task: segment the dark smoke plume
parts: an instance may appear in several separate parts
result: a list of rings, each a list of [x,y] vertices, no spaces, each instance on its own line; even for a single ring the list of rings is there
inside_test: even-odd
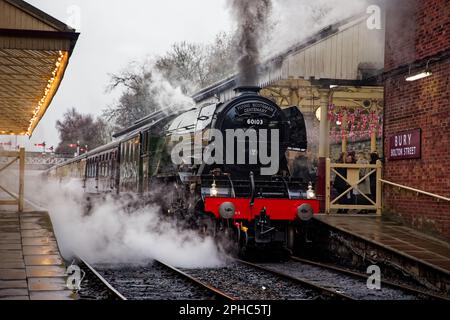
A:
[[[238,67],[240,74],[240,85],[255,85],[257,80],[257,66],[259,62],[260,56],[261,41],[265,31],[267,30],[268,20],[272,6],[271,0],[229,0],[233,15],[237,22],[238,52],[239,59],[238,63]]]

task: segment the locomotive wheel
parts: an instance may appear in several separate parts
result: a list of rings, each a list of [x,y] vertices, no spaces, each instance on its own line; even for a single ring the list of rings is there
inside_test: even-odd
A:
[[[205,215],[204,215],[199,218],[198,227],[199,225],[199,230],[202,235],[206,237],[208,236],[215,237],[216,235],[216,221],[212,217]]]
[[[237,230],[229,227],[226,227],[217,233],[217,241],[219,245],[219,246],[225,253],[233,256],[237,256],[239,252],[239,247],[238,243]]]
[[[288,226],[287,229],[287,249],[291,251],[291,253],[294,249],[295,245],[295,239],[296,235],[295,228],[294,226]]]
[[[238,248],[239,246],[238,253],[239,257],[243,258],[247,257],[248,253],[249,253],[248,240],[248,234],[245,232],[240,231],[242,230],[238,230]]]

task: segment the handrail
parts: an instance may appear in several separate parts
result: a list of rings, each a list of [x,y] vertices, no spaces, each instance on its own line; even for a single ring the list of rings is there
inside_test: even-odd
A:
[[[391,182],[386,180],[380,179],[381,182],[384,183],[397,187],[401,188],[414,192],[419,193],[432,197],[450,202],[450,198],[445,197],[428,192],[417,189],[410,187]]]

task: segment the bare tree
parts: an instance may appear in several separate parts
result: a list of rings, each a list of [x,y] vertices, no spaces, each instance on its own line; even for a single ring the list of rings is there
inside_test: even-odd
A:
[[[126,127],[149,114],[159,109],[159,107],[152,93],[152,87],[153,79],[151,66],[147,63],[140,65],[134,62],[129,65],[122,71],[118,74],[111,75],[111,81],[108,90],[110,92],[121,87],[124,89],[117,103],[108,107],[104,112],[103,115],[106,120],[113,123],[113,130],[121,129]]]
[[[147,61],[140,63],[135,62],[131,63],[119,73],[111,75],[111,80],[107,91],[122,89],[123,91],[117,102],[104,110],[103,116],[112,132],[129,126],[138,120],[157,110],[172,109],[182,109],[191,105],[191,100],[185,95],[191,95],[196,91],[224,78],[233,73],[236,59],[236,50],[232,49],[236,41],[224,33],[219,33],[213,43],[209,45],[202,45],[184,42],[174,44],[164,56],[157,58],[155,62]]]
[[[80,143],[80,147],[83,148],[87,145],[89,149],[93,149],[108,142],[106,130],[106,123],[100,118],[94,119],[93,115],[79,113],[75,108],[71,108],[64,114],[63,119],[56,122],[56,127],[59,132],[60,142],[56,150],[56,153],[72,154],[76,149],[68,145]]]
[[[232,75],[236,72],[236,61],[239,59],[236,48],[237,44],[237,39],[236,34],[231,36],[221,31],[216,37],[213,43],[207,47],[207,59],[206,63],[208,71],[208,76],[206,86],[212,84]]]
[[[235,64],[237,57],[236,51],[233,46],[236,44],[235,37],[228,36],[227,34],[222,32],[217,35],[213,43],[209,45],[202,45],[183,42],[174,44],[168,52],[157,60],[155,64],[156,69],[173,85],[180,86],[185,94],[192,94],[196,91],[208,86],[232,74],[235,70]]]
[[[188,94],[200,87],[205,86],[207,83],[208,72],[206,64],[206,50],[204,46],[197,44],[183,42],[173,44],[170,50],[163,56],[158,59],[155,64],[156,69],[172,84],[182,88],[183,93]]]

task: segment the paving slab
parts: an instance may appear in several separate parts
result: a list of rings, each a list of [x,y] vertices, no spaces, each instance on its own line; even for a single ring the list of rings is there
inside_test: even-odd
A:
[[[7,212],[1,211],[0,216],[0,300],[71,300],[76,298],[66,286],[66,270],[63,259],[60,254],[49,215],[45,212],[33,212],[27,213]]]
[[[30,300],[71,300],[76,299],[74,295],[71,291],[67,290],[63,290],[65,291],[30,291]]]
[[[21,239],[0,239],[0,245],[3,244],[21,244]]]
[[[17,222],[18,224],[19,220],[18,218],[0,218],[0,224],[2,224],[6,222]]]
[[[24,258],[26,266],[31,266],[50,265],[61,265],[64,263],[59,255],[31,255],[29,256],[24,256]]]
[[[64,267],[60,266],[27,266],[26,269],[26,275],[31,278],[32,277],[62,277],[66,275],[66,270]]]
[[[17,221],[6,221],[1,223],[1,226],[4,227],[20,227],[20,223],[19,220]]]
[[[26,255],[39,255],[58,254],[59,252],[58,247],[55,245],[44,245],[28,246],[24,245],[23,248],[23,254]]]
[[[0,269],[23,269],[25,268],[25,264],[23,260],[21,259],[22,260],[10,261],[0,261]]]
[[[40,229],[38,230],[22,230],[21,235],[23,238],[38,237],[53,237],[53,233],[51,231],[44,229]]]
[[[38,230],[42,228],[42,225],[37,223],[21,223],[20,226],[21,230]]]
[[[17,296],[27,296],[28,294],[28,290],[26,289],[0,289],[0,297]]]
[[[20,244],[0,244],[0,250],[20,250],[22,249],[22,245]]]
[[[28,285],[26,280],[0,280],[0,289],[24,289],[28,288]]]
[[[39,245],[37,246],[46,245],[56,245],[56,241],[55,238],[51,237],[35,237],[33,238],[24,238],[22,239],[22,243],[24,246],[28,246]]]
[[[23,257],[23,255],[22,250],[0,250],[0,261],[4,261],[4,259],[13,258],[17,258],[22,259]]]
[[[28,281],[28,287],[30,291],[60,291],[65,290],[67,289],[66,284],[66,279],[62,277],[57,277],[59,278],[29,278]]]
[[[21,235],[20,232],[12,232],[6,233],[4,232],[0,234],[0,239],[21,239]]]
[[[3,218],[16,218],[18,217],[17,213],[13,212],[7,213],[9,212],[0,212],[0,217]]]
[[[0,280],[26,280],[27,276],[25,269],[0,269]]]
[[[0,297],[0,300],[30,300],[28,295],[26,296],[14,296]]]

